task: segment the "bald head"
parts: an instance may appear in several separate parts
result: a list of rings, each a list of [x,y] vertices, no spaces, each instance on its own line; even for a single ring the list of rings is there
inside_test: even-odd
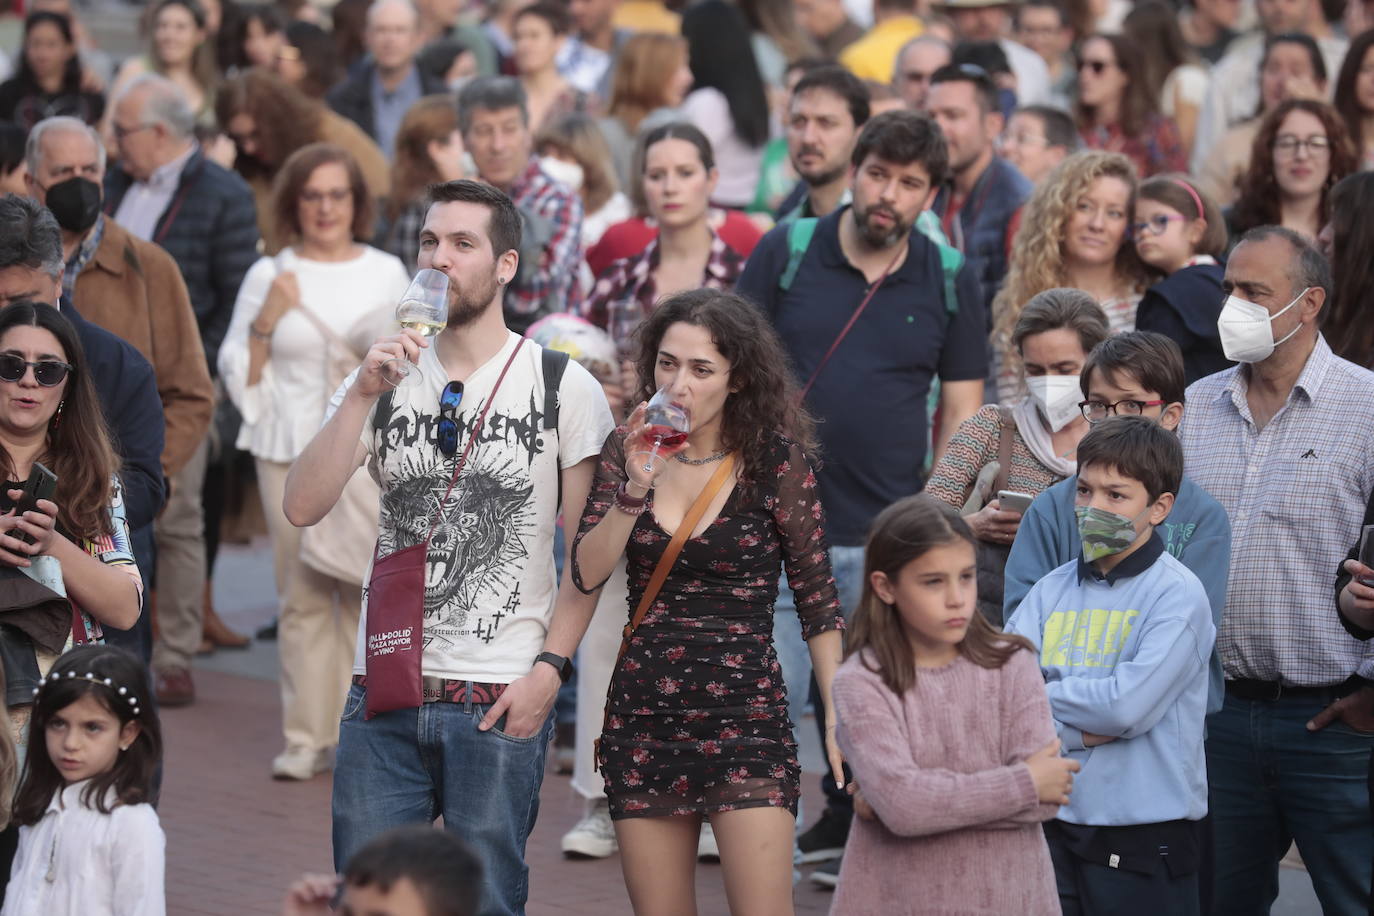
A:
[[[934,36],[921,36],[910,41],[902,47],[894,62],[893,85],[906,108],[916,111],[925,111],[931,78],[935,71],[951,62],[952,50],[949,44],[942,39]]]

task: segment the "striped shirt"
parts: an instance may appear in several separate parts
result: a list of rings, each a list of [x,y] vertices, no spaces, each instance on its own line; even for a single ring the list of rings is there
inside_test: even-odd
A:
[[[1234,367],[1196,381],[1187,391],[1188,406],[1181,431],[1188,476],[1218,500],[1227,511],[1233,530],[1227,602],[1217,643],[1227,679],[1247,678],[1299,686],[1320,686],[1340,683],[1355,673],[1374,676],[1374,643],[1364,644],[1349,636],[1339,622],[1333,591],[1335,571],[1357,541],[1374,479],[1374,374],[1335,355],[1321,336],[1281,410],[1261,429],[1256,428],[1246,394],[1248,385],[1244,366]]]

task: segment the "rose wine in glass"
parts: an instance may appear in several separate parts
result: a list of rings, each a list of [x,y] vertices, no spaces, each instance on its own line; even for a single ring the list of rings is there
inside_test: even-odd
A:
[[[447,275],[435,269],[427,268],[419,271],[403,295],[396,311],[396,318],[401,327],[415,330],[424,336],[432,338],[446,327],[449,283]],[[394,387],[409,387],[418,384],[423,378],[421,371],[407,360],[395,358],[383,362],[383,378]]]
[[[653,461],[658,457],[659,448],[674,448],[685,442],[690,431],[690,420],[686,411],[680,406],[672,402],[671,395],[667,388],[661,388],[648,403],[644,419],[647,426],[646,437],[650,447],[642,470],[647,473],[653,472]]]

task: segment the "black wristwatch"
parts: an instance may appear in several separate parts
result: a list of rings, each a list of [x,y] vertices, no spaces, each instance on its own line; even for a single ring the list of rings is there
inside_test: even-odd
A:
[[[542,652],[535,658],[535,663],[544,662],[554,667],[559,672],[562,683],[567,683],[573,674],[574,666],[570,659],[551,652]]]

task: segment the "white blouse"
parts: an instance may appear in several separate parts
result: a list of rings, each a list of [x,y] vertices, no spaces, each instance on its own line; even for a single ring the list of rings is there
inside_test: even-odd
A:
[[[715,88],[703,88],[691,92],[684,101],[681,110],[683,119],[697,126],[710,141],[720,178],[712,201],[724,206],[742,208],[748,206],[754,199],[766,144],[752,148],[737,135],[726,97]]]
[[[43,817],[37,824],[20,828],[18,846],[1,916],[55,916],[59,914],[80,914],[84,916],[165,916],[165,837],[154,809],[148,804],[112,806],[107,815],[81,804],[81,795],[89,781],[70,784],[54,797]]]
[[[399,258],[369,246],[362,246],[362,254],[349,261],[325,262],[302,259],[290,247],[274,257],[263,257],[245,274],[217,363],[227,392],[244,418],[236,446],[263,460],[288,463],[295,459],[319,430],[337,379],[330,379],[331,348],[320,331],[298,308],[287,311],[273,331],[268,358],[258,385],[247,385],[249,358],[249,330],[279,272],[295,272],[302,303],[351,345],[359,359],[378,335],[395,331],[391,316],[410,280]]]

